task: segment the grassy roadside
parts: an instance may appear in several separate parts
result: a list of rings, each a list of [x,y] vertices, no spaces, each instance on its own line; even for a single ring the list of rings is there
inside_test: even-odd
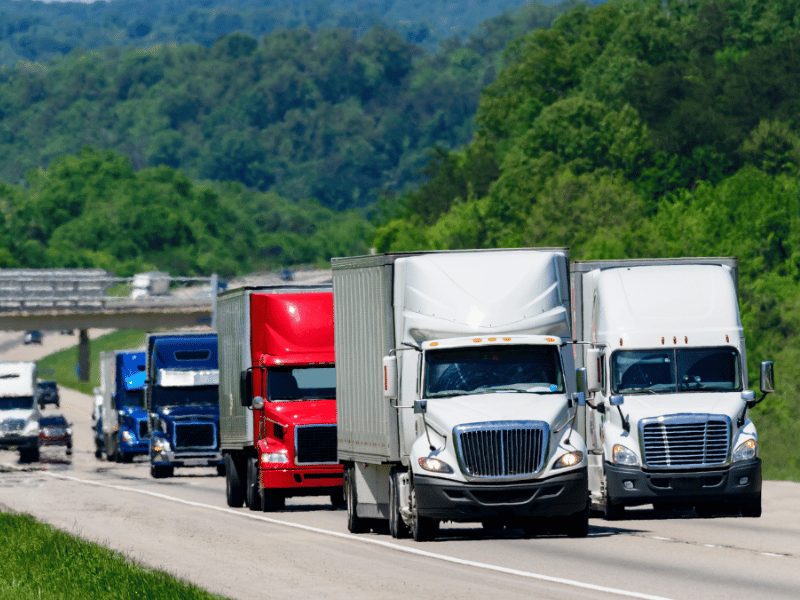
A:
[[[90,341],[90,376],[89,381],[80,381],[77,376],[75,367],[78,361],[78,350],[77,346],[62,350],[38,360],[39,376],[43,379],[55,379],[59,386],[67,387],[88,394],[92,394],[93,388],[99,386],[99,354],[104,351],[124,349],[134,349],[144,344],[145,338],[145,332],[141,330],[118,330]]]
[[[33,517],[26,515],[0,513],[0,539],[4,540],[0,548],[0,600],[37,600],[43,598],[50,600],[118,600],[150,598],[154,599],[209,600],[221,598],[163,572],[131,563],[125,556],[96,544],[84,541],[50,526],[37,522]]]

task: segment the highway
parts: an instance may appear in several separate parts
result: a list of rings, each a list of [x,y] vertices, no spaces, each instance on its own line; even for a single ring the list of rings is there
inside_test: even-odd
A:
[[[75,453],[67,458],[62,448],[43,448],[40,464],[20,465],[15,453],[0,451],[0,509],[27,513],[70,532],[115,549],[144,564],[166,570],[209,590],[238,600],[281,597],[361,599],[427,597],[438,599],[479,597],[565,599],[644,598],[797,599],[800,595],[800,520],[795,512],[800,505],[800,483],[764,482],[764,514],[759,520],[734,517],[698,518],[692,513],[658,513],[648,508],[628,510],[628,519],[614,523],[592,518],[587,540],[547,536],[526,539],[521,531],[488,532],[477,526],[444,525],[440,539],[422,544],[375,534],[353,536],[347,532],[345,511],[332,509],[326,498],[291,498],[281,513],[259,513],[226,507],[223,480],[211,469],[178,469],[173,479],[153,480],[144,461],[124,465],[99,461],[93,455],[91,397],[62,388],[62,408],[47,407],[45,414],[61,411],[74,424]],[[0,359],[9,360],[23,348],[5,350]]]

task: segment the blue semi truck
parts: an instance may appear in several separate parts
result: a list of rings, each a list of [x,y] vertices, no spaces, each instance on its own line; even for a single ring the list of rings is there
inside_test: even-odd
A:
[[[145,385],[145,404],[149,415],[150,437],[149,450],[151,474],[155,479],[173,476],[175,467],[216,467],[218,475],[224,475],[224,464],[220,448],[218,387],[219,379],[217,333],[154,333],[147,336],[147,379]]]
[[[100,369],[102,405],[96,428],[96,457],[101,458],[105,453],[107,460],[127,463],[132,461],[134,456],[147,454],[149,446],[148,414],[144,407],[143,390],[146,377],[145,352],[140,350],[117,350],[100,353]]]

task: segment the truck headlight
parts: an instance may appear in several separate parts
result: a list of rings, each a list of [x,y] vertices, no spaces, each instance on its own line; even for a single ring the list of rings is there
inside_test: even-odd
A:
[[[621,444],[617,444],[613,446],[612,455],[612,462],[617,464],[635,466],[639,464],[639,460],[635,453]]]
[[[439,473],[453,473],[453,469],[445,462],[439,459],[432,457],[424,457],[419,459],[419,464],[424,470]]]
[[[284,451],[274,452],[269,452],[262,454],[261,459],[261,463],[276,463],[280,464],[289,463],[287,453],[284,449]]]
[[[749,439],[735,449],[732,458],[732,462],[736,462],[754,459],[757,455],[758,448],[756,440]]]
[[[165,452],[170,450],[170,446],[169,442],[165,439],[161,438],[157,438],[154,442],[153,450],[157,453]]]
[[[134,439],[133,435],[128,431],[127,430],[123,430],[121,434],[121,436],[122,440],[129,443],[133,441]]]
[[[564,454],[556,461],[553,467],[555,469],[574,466],[580,463],[583,459],[583,453],[578,451]]]

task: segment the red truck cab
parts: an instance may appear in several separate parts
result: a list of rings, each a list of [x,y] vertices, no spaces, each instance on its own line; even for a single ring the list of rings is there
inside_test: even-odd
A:
[[[252,510],[280,510],[289,496],[329,495],[334,505],[342,506],[342,468],[337,459],[336,392],[332,294],[329,287],[305,289],[283,287],[236,290],[219,296],[218,325],[220,337],[220,386],[222,445],[226,463],[227,501],[230,506],[246,505]]]

